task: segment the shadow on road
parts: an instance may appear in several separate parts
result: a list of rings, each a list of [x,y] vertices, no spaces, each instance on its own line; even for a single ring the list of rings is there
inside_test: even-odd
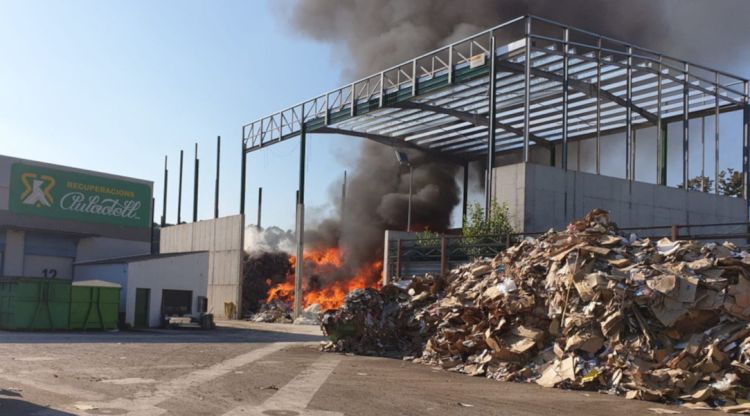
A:
[[[18,332],[0,331],[0,343],[31,344],[63,344],[96,343],[148,344],[233,343],[318,342],[325,339],[323,336],[293,333],[271,330],[266,330],[239,328],[218,328],[210,331],[198,330],[157,330],[135,331],[105,332]]]
[[[4,416],[75,416],[74,414],[57,410],[27,402],[21,399],[14,398],[10,399],[5,397],[5,391],[0,391],[0,414]]]

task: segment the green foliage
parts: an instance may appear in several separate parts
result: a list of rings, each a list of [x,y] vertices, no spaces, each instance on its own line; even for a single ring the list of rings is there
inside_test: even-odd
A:
[[[462,241],[466,251],[472,258],[481,255],[481,248],[478,247],[487,236],[503,236],[514,233],[514,230],[510,223],[510,215],[507,203],[499,204],[494,198],[491,202],[491,206],[489,218],[485,218],[485,212],[483,207],[478,202],[468,207],[466,216],[464,220],[463,237]]]
[[[440,234],[432,231],[427,228],[423,231],[415,233],[416,239],[416,243],[415,243],[417,247],[427,248],[432,247],[436,247],[440,245]]]
[[[712,192],[714,183],[714,181],[706,176],[700,176],[700,175],[688,180],[688,190],[695,191]],[[678,185],[678,188],[684,188],[682,183]]]
[[[743,195],[744,181],[743,175],[741,171],[737,171],[729,167],[726,171],[722,170],[719,175],[718,185],[720,193],[724,195],[738,197]]]

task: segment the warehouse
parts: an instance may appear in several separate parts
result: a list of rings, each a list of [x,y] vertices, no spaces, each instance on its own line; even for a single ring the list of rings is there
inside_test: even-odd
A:
[[[41,277],[61,279],[74,279],[73,263],[128,256],[150,254],[152,233],[152,182],[4,156],[0,156],[0,277]]]

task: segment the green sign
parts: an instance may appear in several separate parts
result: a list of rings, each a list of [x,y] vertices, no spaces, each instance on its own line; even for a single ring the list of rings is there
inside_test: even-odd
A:
[[[12,166],[11,173],[9,209],[13,212],[54,218],[119,225],[138,228],[149,228],[151,223],[151,188],[144,184],[24,164],[17,163]]]

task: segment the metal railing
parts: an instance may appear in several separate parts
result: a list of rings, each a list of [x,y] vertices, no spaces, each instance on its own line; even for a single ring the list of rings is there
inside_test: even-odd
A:
[[[442,235],[437,237],[398,239],[391,240],[388,246],[388,277],[402,277],[403,271],[412,269],[408,266],[416,263],[424,265],[421,270],[444,274],[452,267],[471,261],[472,258],[493,257],[511,245],[517,243],[526,237],[537,237],[543,232],[530,232],[498,235],[488,235],[476,237],[465,237],[461,235]],[[730,223],[684,224],[675,224],[655,226],[625,227],[618,230],[624,234],[635,233],[638,237],[655,239],[667,237],[673,240],[731,241],[743,248],[750,248],[750,222],[732,222]]]

